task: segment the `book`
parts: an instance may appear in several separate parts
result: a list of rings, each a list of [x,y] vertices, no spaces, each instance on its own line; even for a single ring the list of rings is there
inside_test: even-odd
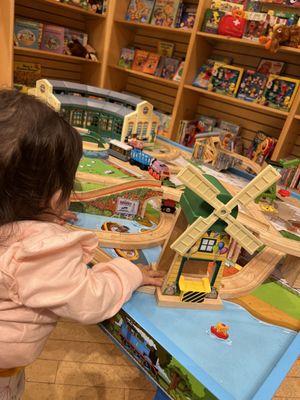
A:
[[[180,82],[182,78],[185,62],[183,60],[179,65],[179,66],[173,78],[174,81]]]
[[[208,89],[211,79],[213,67],[216,61],[209,59],[205,64],[201,66],[197,74],[194,79],[193,83],[193,87],[194,86],[204,89]]]
[[[179,7],[182,2],[182,0],[156,0],[151,20],[151,24],[161,26],[171,27],[174,28],[176,24],[176,19]]]
[[[262,96],[268,79],[267,75],[262,74],[253,70],[246,70],[243,75],[238,92],[237,97],[243,100],[251,102],[258,102]]]
[[[128,7],[127,12],[125,16],[125,20],[130,21],[144,23],[149,23],[151,18],[153,9],[155,2],[155,0],[131,0]]]
[[[175,44],[171,42],[162,41],[158,41],[158,53],[163,56],[170,57],[174,56],[173,55]]]
[[[133,61],[132,68],[133,70],[142,72],[145,64],[147,60],[149,53],[148,51],[138,49],[136,50],[135,51],[134,59]]]
[[[180,24],[183,12],[184,3],[182,1],[179,5],[176,18],[175,27],[178,28],[180,27]]]
[[[155,75],[162,78],[172,80],[178,68],[180,61],[177,59],[162,56],[158,65]]]
[[[274,74],[278,75],[282,73],[285,66],[285,63],[280,61],[267,59],[261,59],[257,68],[257,72],[267,75],[270,74]]]
[[[267,31],[268,25],[267,14],[265,13],[249,12],[247,14],[247,21],[245,29],[243,36],[244,39],[252,40],[258,42],[260,37],[265,35]]]
[[[299,80],[273,74],[270,74],[260,103],[266,106],[287,111],[289,110],[292,104],[299,85]]]
[[[235,2],[219,0],[212,0],[211,7],[212,10],[217,10],[226,13],[231,13],[234,11],[243,11],[244,7],[244,4],[239,3]]]
[[[31,63],[15,61],[14,64],[14,84],[29,87],[35,87],[36,83],[37,80],[41,79],[42,72],[41,65],[42,64],[35,63]]]
[[[243,72],[243,68],[241,68],[216,62],[213,67],[211,74],[211,80],[208,86],[208,90],[211,90],[218,93],[230,96],[235,97],[236,93],[237,93],[242,76]]]
[[[106,0],[87,0],[88,2],[88,10],[94,12],[98,14],[104,14],[106,11]]]
[[[64,53],[66,54],[70,54],[70,51],[68,46],[72,41],[77,40],[81,43],[81,45],[85,47],[87,45],[88,37],[87,33],[86,33],[79,31],[73,30],[68,28],[64,28]]]
[[[218,27],[221,19],[225,14],[226,13],[218,10],[207,9],[205,13],[204,20],[202,26],[202,31],[217,34],[218,32]]]
[[[181,28],[192,29],[194,25],[196,16],[197,9],[197,5],[192,3],[183,3],[183,9],[182,13],[179,27]]]
[[[218,126],[220,130],[233,133],[233,134],[237,135],[239,134],[241,130],[241,126],[224,120],[220,120],[218,123]]]
[[[40,48],[42,33],[43,28],[43,24],[35,21],[17,18],[16,18],[14,26],[14,37],[15,45],[19,47],[33,48],[37,49]]]
[[[120,67],[129,69],[132,67],[133,59],[134,61],[135,50],[131,48],[122,48],[120,58],[118,64]]]
[[[217,123],[217,119],[216,118],[203,115],[202,114],[199,118],[199,119],[204,125],[204,132],[212,132],[215,127]]]
[[[41,49],[52,52],[56,53],[61,54],[64,52],[64,29],[63,27],[52,25],[46,24],[44,25],[43,34],[41,48]]]
[[[159,63],[160,57],[161,57],[159,54],[150,52],[146,61],[143,67],[143,72],[146,73],[153,75],[154,75],[155,72]]]

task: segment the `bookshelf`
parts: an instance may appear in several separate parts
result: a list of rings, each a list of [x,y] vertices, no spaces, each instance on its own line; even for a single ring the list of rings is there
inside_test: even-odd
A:
[[[1,0],[0,17],[0,52],[6,62],[0,64],[0,87],[13,85],[13,61],[36,62],[41,63],[43,77],[68,80],[100,86],[113,90],[131,92],[152,102],[156,108],[172,116],[169,138],[176,139],[180,119],[192,119],[202,114],[224,119],[242,126],[242,135],[245,146],[249,145],[258,129],[276,138],[278,142],[273,155],[274,161],[290,155],[300,157],[300,90],[289,112],[286,112],[200,89],[191,85],[199,68],[207,58],[213,55],[229,56],[233,58],[233,64],[247,69],[256,68],[261,58],[267,58],[286,62],[286,69],[282,75],[299,78],[300,62],[300,50],[282,46],[275,55],[265,50],[262,45],[248,40],[231,38],[201,31],[205,11],[211,5],[211,0],[188,0],[198,5],[194,29],[180,29],[155,26],[148,24],[125,21],[125,15],[130,0],[109,0],[107,15],[98,15],[79,8],[52,0],[37,0],[30,2],[26,0]],[[89,34],[89,41],[96,50],[100,62],[95,62],[76,57],[56,54],[39,50],[17,48],[13,46],[13,25],[15,16],[30,18],[45,22],[85,31]],[[186,58],[185,66],[181,82],[171,81],[136,71],[119,68],[118,62],[122,48],[132,45],[150,51],[156,51],[159,40],[175,43],[175,57]]]

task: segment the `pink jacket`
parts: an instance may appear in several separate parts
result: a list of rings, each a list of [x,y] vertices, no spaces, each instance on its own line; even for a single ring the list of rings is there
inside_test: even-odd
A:
[[[96,264],[92,269],[88,269],[86,265],[91,260],[98,241],[93,233],[78,231],[70,231],[63,227],[53,223],[32,221],[24,221],[16,224],[10,234],[8,241],[4,244],[0,242],[0,369],[5,369],[27,365],[35,360],[41,352],[48,337],[54,327],[59,317],[67,317],[85,324],[93,324],[109,318],[119,311],[122,305],[131,297],[132,293],[142,282],[142,275],[139,269],[132,263],[122,258],[116,258],[110,262]],[[0,233],[1,238],[4,229]]]

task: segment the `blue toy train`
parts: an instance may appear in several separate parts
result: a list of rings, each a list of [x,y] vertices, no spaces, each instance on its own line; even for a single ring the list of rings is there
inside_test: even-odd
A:
[[[123,345],[131,352],[132,352],[135,358],[139,360],[140,363],[152,373],[157,376],[158,370],[155,365],[156,365],[158,359],[157,354],[157,350],[153,347],[148,344],[145,339],[141,338],[141,336],[133,325],[126,321],[123,321],[122,326],[121,324],[120,334]]]

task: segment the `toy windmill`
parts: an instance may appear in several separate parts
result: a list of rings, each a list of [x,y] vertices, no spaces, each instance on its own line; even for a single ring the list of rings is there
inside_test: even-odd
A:
[[[199,217],[170,247],[182,256],[187,254],[192,247],[203,234],[208,231],[213,224],[219,219],[223,220],[228,226],[224,230],[246,250],[251,254],[264,244],[258,239],[246,228],[231,215],[232,210],[239,204],[245,206],[255,199],[279,179],[280,175],[273,167],[269,166],[266,168],[244,188],[225,205],[218,198],[219,192],[217,188],[204,177],[200,170],[191,165],[178,174],[178,178],[191,190],[213,207],[214,210],[209,217],[205,218]]]
[[[174,230],[180,232],[178,238],[172,234],[161,258],[159,268],[163,268],[165,260],[169,260],[168,270],[163,287],[157,290],[157,299],[159,305],[194,308],[218,309],[222,308],[222,302],[218,293],[220,287],[227,255],[231,240],[236,241],[239,245],[252,254],[264,244],[236,219],[238,212],[238,205],[246,206],[280,178],[280,174],[270,165],[266,168],[233,198],[217,180],[209,175],[203,175],[200,170],[193,165],[189,165],[177,176],[186,187],[181,203],[182,209]]]

